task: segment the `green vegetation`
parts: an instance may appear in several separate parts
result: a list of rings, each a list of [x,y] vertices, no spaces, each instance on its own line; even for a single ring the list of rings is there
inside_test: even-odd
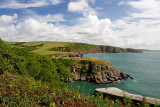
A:
[[[54,47],[48,50],[52,51],[61,51],[59,47]],[[64,52],[64,51],[63,50],[63,52]]]
[[[29,52],[25,49],[19,49],[15,47],[11,47],[5,43],[1,40],[0,41],[0,73],[6,72],[15,73],[19,75],[27,75],[35,78],[35,80],[41,80],[45,82],[48,82],[53,85],[53,86],[62,88],[65,87],[65,84],[59,80],[59,75],[60,77],[63,73],[64,78],[72,75],[67,69],[62,66],[58,66],[61,64],[56,61],[49,58],[35,53]],[[63,65],[62,62],[61,65]]]
[[[91,45],[83,43],[73,43],[57,42],[7,42],[7,44],[9,44],[15,47],[18,47],[28,49],[26,50],[31,51],[39,54],[46,55],[57,55],[57,56],[61,54],[76,54],[75,52],[81,51],[83,52],[87,52],[91,51],[96,52],[100,51],[99,48],[99,46],[97,45]],[[68,49],[64,49],[62,52],[61,48],[66,48]]]
[[[38,81],[31,77],[25,76],[18,76],[14,74],[5,72],[4,73],[0,75],[0,106],[14,107],[17,106],[38,107],[43,106],[52,107],[84,107],[147,107],[150,105],[146,104],[145,99],[141,103],[135,104],[133,103],[131,98],[124,97],[126,98],[122,100],[123,101],[117,99],[113,100],[108,97],[103,97],[103,94],[99,92],[95,94],[97,95],[95,96],[89,96],[86,94],[79,94],[76,90],[72,89],[71,90],[65,89],[61,89],[53,87],[50,83],[45,83],[41,81]],[[156,105],[156,107],[159,107],[159,105]],[[81,88],[80,86],[79,89]]]
[[[70,50],[73,51],[96,51],[94,52],[101,51],[99,49],[99,45],[93,45],[82,43],[71,43],[69,46]]]
[[[55,106],[53,105],[60,106],[97,106],[96,102],[92,98],[91,101],[89,96],[81,95],[76,91],[72,89],[72,90],[69,91],[66,87],[64,82],[60,81],[60,77],[73,77],[73,76],[67,69],[65,64],[62,63],[65,61],[59,61],[63,59],[51,59],[45,56],[40,55],[35,53],[29,52],[25,49],[24,48],[20,49],[8,45],[0,39],[0,93],[0,105],[3,106],[10,106],[8,107],[17,106]]]
[[[65,61],[68,61],[68,63],[71,62],[77,64],[77,63],[82,64],[89,64],[89,62],[96,63],[94,64],[101,65],[106,65],[104,64],[108,63],[112,64],[109,62],[101,59],[95,58],[87,58],[73,57],[69,58],[65,57],[67,58],[59,58],[62,59]]]
[[[69,63],[71,62],[60,59],[52,59],[52,60],[55,64],[57,68],[57,71],[60,77],[66,78],[70,78],[74,77],[71,73],[71,72],[67,70],[67,64],[71,64]]]
[[[72,52],[61,52],[58,47],[65,47],[69,45],[69,43],[61,42],[43,42],[40,41],[36,42],[7,42],[7,44],[9,44],[15,47],[25,48],[26,49],[33,52],[43,55],[47,55],[54,54],[54,55],[61,54],[75,54]]]
[[[79,64],[80,66],[84,66],[84,69],[80,72],[85,73],[88,69],[87,65],[91,63],[94,64],[102,65],[105,63],[110,63],[103,60],[98,59],[94,58],[90,59],[91,58],[55,58],[53,59],[37,54],[49,49],[51,49],[54,43],[47,42],[46,44],[41,42],[21,43],[11,43],[6,44],[0,38],[0,106],[14,107],[15,106],[47,106],[60,107],[58,106],[67,107],[73,107],[77,106],[86,107],[95,107],[99,106],[104,107],[110,107],[114,106],[119,107],[131,107],[134,105],[130,99],[125,98],[123,101],[110,99],[111,98],[103,98],[102,92],[96,96],[90,96],[87,94],[79,94],[76,90],[72,89],[67,89],[65,83],[60,81],[60,77],[71,78],[74,76],[66,69],[70,66],[74,66],[75,64]],[[63,46],[69,45],[66,43],[58,43]],[[141,105],[146,105],[145,98]],[[155,101],[157,107],[160,105]],[[8,45],[8,44],[12,44],[12,46]]]
[[[81,95],[76,91],[72,89],[73,90],[62,89],[56,88],[51,85],[48,83],[43,83],[40,81],[38,81],[34,80],[34,78],[23,76],[23,77],[8,73],[3,73],[5,74],[0,75],[0,106],[15,107],[19,106],[24,107],[38,107],[42,106],[58,107],[77,107],[81,106],[82,107],[97,107],[97,104],[95,100],[87,95]]]
[[[24,48],[29,51],[33,51],[42,47],[44,44],[40,44],[32,46],[24,45],[22,45],[26,42],[15,42],[17,43],[12,42],[8,43],[10,42],[7,43],[14,45],[12,46]]]
[[[96,66],[103,66],[107,64],[113,66],[111,63],[104,60],[99,59],[95,58],[86,58],[74,57],[68,58],[70,57],[66,57],[64,58],[55,58],[52,60],[57,60],[62,63],[63,63],[64,66],[62,67],[65,67],[69,69],[76,68],[78,68],[78,71],[76,71],[80,73],[78,74],[85,74],[89,76],[89,75],[93,75],[99,71],[95,72],[92,72],[92,69]]]
[[[39,41],[35,42],[7,42],[7,44],[9,44],[15,47],[18,47],[28,49],[26,50],[30,51],[43,55],[53,55],[57,57],[61,56],[62,55],[75,55],[81,53],[86,53],[91,52],[89,53],[102,52],[107,52],[111,53],[124,52],[141,52],[141,50],[133,49],[128,49],[122,48],[111,46],[94,45],[83,43],[79,43],[63,42],[50,42]]]

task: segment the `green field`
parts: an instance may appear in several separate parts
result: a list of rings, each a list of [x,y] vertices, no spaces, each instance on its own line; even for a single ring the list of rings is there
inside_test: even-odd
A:
[[[77,54],[80,58],[81,54],[92,53],[105,53],[103,52],[110,53],[135,53],[133,52],[140,53],[144,51],[139,49],[123,48],[111,46],[99,45],[95,45],[83,43],[79,43],[65,42],[57,42],[37,41],[35,42],[7,42],[7,44],[9,44],[13,46],[14,47],[24,48],[29,51],[37,53],[42,55],[46,55],[50,57],[70,57],[77,56]]]
[[[75,43],[59,42],[48,42],[42,41],[39,41],[35,42],[7,42],[7,44],[9,44],[15,47],[25,48],[26,49],[33,52],[43,55],[48,55],[55,54],[53,55],[62,54],[77,54],[74,52],[81,51],[99,51],[98,48],[100,46],[96,45],[92,45],[81,43]],[[69,50],[63,51],[62,52],[59,48],[61,47],[65,47],[69,48]]]
[[[38,53],[43,55],[52,54],[73,54],[73,52],[67,52],[53,51],[49,50],[54,47],[65,47],[69,45],[68,43],[62,42],[43,42],[39,41],[41,42],[6,42],[9,44],[13,46],[24,48],[28,49],[30,51]]]

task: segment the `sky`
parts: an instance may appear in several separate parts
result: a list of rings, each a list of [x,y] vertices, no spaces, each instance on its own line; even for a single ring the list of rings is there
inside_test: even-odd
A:
[[[108,45],[126,48],[149,49],[156,50],[160,50],[160,0],[0,0],[0,37],[5,41],[27,42],[30,41],[50,41],[73,42],[79,42],[92,44],[103,45]]]

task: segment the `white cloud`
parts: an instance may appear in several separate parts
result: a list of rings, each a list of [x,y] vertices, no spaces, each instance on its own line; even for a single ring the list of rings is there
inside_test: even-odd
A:
[[[15,23],[17,18],[18,18],[18,15],[16,14],[12,15],[14,16],[10,16],[4,15],[0,16],[0,26],[4,26],[10,24]]]
[[[0,16],[0,21],[6,24],[1,24],[0,29],[0,37],[7,41],[38,41],[36,40],[43,41],[54,41],[77,42],[82,42],[94,44],[110,45],[128,48],[143,48],[156,49],[160,49],[160,23],[158,6],[160,1],[156,0],[152,0],[156,3],[152,4],[148,1],[152,6],[145,4],[144,0],[136,1],[129,1],[121,3],[121,5],[128,5],[137,10],[135,11],[129,11],[127,16],[123,18],[112,21],[108,18],[100,19],[98,17],[94,12],[96,12],[90,7],[89,3],[95,3],[90,0],[78,0],[76,1],[71,1],[68,5],[68,11],[73,12],[78,12],[83,14],[83,17],[77,19],[77,24],[70,26],[65,26],[60,24],[56,24],[48,23],[49,22],[65,21],[63,14],[51,15],[46,15],[44,16],[38,15],[31,11],[30,16],[22,21],[15,24],[17,16],[16,14],[12,16],[8,16],[6,15]],[[7,18],[9,20],[2,21]],[[151,13],[147,16],[146,13]]]
[[[21,22],[17,22],[17,24],[11,24],[11,23],[15,21],[10,21],[10,24],[7,24],[4,26],[0,26],[0,36],[3,40],[10,41],[55,41],[76,42],[81,42],[93,44],[109,45],[122,47],[143,48],[153,48],[158,49],[156,48],[160,46],[159,42],[160,38],[157,37],[153,39],[152,35],[156,35],[160,34],[160,31],[156,31],[155,26],[149,25],[157,22],[155,21],[150,22],[145,20],[141,20],[139,23],[133,22],[129,24],[124,20],[119,20],[112,22],[111,21],[111,20],[107,18],[103,19],[99,19],[96,15],[87,15],[83,17],[78,19],[78,23],[77,25],[69,26],[65,26],[58,24],[46,23],[48,22],[44,20],[42,21],[36,19],[30,18],[29,18]],[[150,28],[142,23],[146,23],[147,22],[150,27]],[[12,16],[7,16],[6,14],[6,17],[15,17],[16,19],[16,15]],[[160,25],[157,25],[156,28],[160,28]],[[112,29],[114,28],[120,28],[118,29]],[[0,20],[1,22],[1,17]]]
[[[104,8],[98,7],[94,8],[97,10],[102,10]]]
[[[61,0],[49,0],[53,6],[54,5],[64,2]]]
[[[159,0],[141,0],[137,1],[129,1],[127,4],[131,5],[132,7],[137,9],[144,10],[148,10],[152,9],[159,8],[160,4]]]
[[[59,14],[53,15],[48,14],[48,15],[44,17],[44,19],[41,18],[41,19],[46,21],[47,22],[56,22],[65,21],[63,14]]]
[[[58,14],[51,14],[43,15],[39,15],[33,11],[31,10],[26,10],[26,12],[24,12],[28,15],[23,18],[20,20],[25,20],[31,18],[39,21],[46,22],[58,22],[67,21],[64,19],[64,15],[60,13]]]
[[[5,0],[7,1],[2,1],[4,2],[0,3],[0,8],[7,8],[16,9],[23,8],[36,7],[40,7],[50,5],[54,5],[58,4],[62,2],[62,0],[30,0],[29,2],[25,3],[22,2],[17,0]]]
[[[6,27],[0,27],[0,35],[2,38],[2,39],[10,41],[38,41],[36,40],[43,41],[52,41],[50,40],[54,41],[62,40],[60,39],[63,38],[64,33],[63,33],[65,29],[61,29],[64,27],[56,26],[54,25],[49,23],[43,22],[38,21],[34,19],[28,19],[22,22],[20,22],[15,25],[10,25]]]
[[[95,15],[89,15],[79,19],[79,24],[72,26],[55,25],[55,24],[44,22],[29,18],[21,22],[19,22],[15,25],[2,26],[0,28],[0,37],[5,40],[8,41],[38,41],[36,40],[43,41],[62,41],[79,42],[83,42],[95,44],[112,44],[115,40],[113,36],[111,35],[110,24],[111,26],[111,21],[108,19],[101,19],[101,20]]]
[[[135,48],[149,48],[160,49],[160,29],[159,31],[160,25],[160,8],[159,10],[160,5],[160,1],[156,0],[143,0],[135,1],[131,0],[129,1],[123,1],[118,4],[121,5],[127,5],[131,6],[134,10],[135,11],[128,11],[128,16],[125,17],[112,22],[113,34],[118,36],[120,39],[121,37],[124,41],[124,38],[129,40],[125,43],[119,46],[127,47],[125,46],[127,46]]]
[[[90,2],[94,3],[94,0],[76,0],[78,1],[73,1],[69,2],[68,7],[68,11],[73,12],[78,12],[83,14],[84,15],[92,14],[92,15],[96,13],[89,5],[88,2]]]
[[[79,24],[75,26],[73,26],[71,27],[72,31],[73,33],[74,31],[74,35],[78,35],[76,36],[82,39],[79,39],[83,41],[83,42],[99,44],[112,44],[114,40],[114,36],[111,36],[111,28],[110,30],[111,23],[110,19],[101,19],[101,20],[95,15],[89,15],[82,18],[79,18]]]
[[[133,8],[138,10],[138,12],[135,12],[129,15],[134,18],[160,18],[160,1],[158,0],[146,0],[132,1],[133,0],[125,2],[123,1],[118,4],[123,5],[129,5],[133,7]]]

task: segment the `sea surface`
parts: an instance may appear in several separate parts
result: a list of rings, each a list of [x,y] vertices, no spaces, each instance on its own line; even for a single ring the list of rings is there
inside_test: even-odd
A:
[[[122,81],[122,83],[113,85],[98,85],[94,83],[85,81],[77,81],[73,83],[67,83],[68,88],[72,87],[77,90],[81,93],[89,93],[90,95],[94,94],[94,90],[97,88],[112,87],[116,87],[126,91],[127,92],[155,98],[159,98],[160,100],[160,52],[145,52],[143,53],[106,53],[88,54],[84,55],[84,57],[91,58],[97,58],[105,60],[110,62],[118,69],[122,72],[125,72],[135,78],[133,79],[127,79]],[[81,88],[79,90],[77,87],[77,86]]]

